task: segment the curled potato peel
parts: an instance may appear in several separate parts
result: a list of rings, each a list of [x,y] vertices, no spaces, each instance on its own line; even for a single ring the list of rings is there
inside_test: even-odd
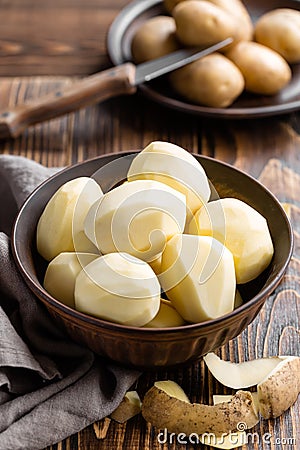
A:
[[[142,414],[146,421],[159,428],[167,428],[169,432],[173,432],[177,434],[182,433],[189,435],[193,433],[201,434],[211,432],[217,436],[223,433],[229,433],[236,429],[242,418],[247,428],[253,427],[258,421],[257,412],[250,392],[243,391],[239,391],[234,395],[230,401],[211,406],[198,403],[191,403],[177,397],[171,389],[168,389],[168,383],[163,384],[156,382],[152,388],[145,395],[142,406]]]
[[[234,363],[221,360],[218,356],[213,353],[209,353],[203,358],[214,377],[224,385],[232,388],[239,389],[257,385],[257,403],[260,414],[266,419],[274,418],[279,416],[285,412],[288,408],[294,404],[300,391],[300,357],[294,356],[284,356],[260,358],[240,363]]]

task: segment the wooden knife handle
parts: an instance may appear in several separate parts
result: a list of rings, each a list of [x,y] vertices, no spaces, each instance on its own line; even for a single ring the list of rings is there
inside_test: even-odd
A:
[[[132,94],[136,92],[135,79],[135,66],[131,63],[125,63],[125,64],[108,69],[74,83],[69,87],[57,91],[32,102],[19,105],[13,108],[0,111],[0,138],[18,137],[28,126],[38,123],[69,113],[86,106],[103,101],[109,98],[123,94]]]

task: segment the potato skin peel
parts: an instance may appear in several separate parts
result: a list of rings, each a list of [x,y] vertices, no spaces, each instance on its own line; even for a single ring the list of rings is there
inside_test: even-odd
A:
[[[259,410],[264,419],[276,418],[285,412],[292,405],[296,402],[300,389],[300,357],[292,357],[286,359],[281,363],[269,374],[267,378],[257,385],[258,392]]]
[[[118,407],[111,413],[110,418],[118,422],[119,423],[123,423],[127,421],[133,417],[141,412],[141,402],[138,393],[135,391],[128,391],[125,395]]]
[[[233,397],[231,401],[212,406],[196,403],[187,403],[169,395],[161,389],[154,386],[145,395],[142,406],[142,414],[146,421],[159,428],[167,428],[168,432],[173,432],[177,434],[182,433],[189,435],[193,433],[201,434],[206,433],[213,433],[217,436],[237,429],[237,425],[242,422],[247,424],[248,429],[252,427],[258,422],[257,412],[255,408],[251,393],[246,391],[238,391]]]

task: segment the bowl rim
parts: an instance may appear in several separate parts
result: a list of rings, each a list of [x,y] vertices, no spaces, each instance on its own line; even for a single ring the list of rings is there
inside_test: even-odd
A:
[[[32,201],[38,191],[44,189],[44,187],[49,181],[60,177],[71,170],[76,170],[76,168],[86,164],[90,164],[101,159],[112,157],[117,158],[131,155],[139,153],[142,150],[129,150],[127,151],[106,153],[77,163],[68,165],[49,177],[37,186],[27,198],[22,205],[14,221],[11,236],[11,245],[13,257],[18,269],[29,288],[40,301],[48,303],[54,308],[69,316],[73,319],[78,319],[92,326],[96,326],[100,329],[112,329],[119,332],[140,332],[144,335],[163,334],[161,335],[177,333],[180,331],[187,331],[204,330],[207,326],[212,331],[221,324],[226,326],[226,323],[256,304],[261,302],[274,291],[281,280],[285,272],[293,254],[294,242],[293,232],[291,223],[282,205],[275,195],[255,177],[232,165],[212,157],[191,152],[192,155],[203,160],[207,160],[225,167],[238,173],[248,178],[255,183],[267,194],[280,210],[285,222],[288,233],[289,241],[289,249],[287,257],[283,265],[274,279],[252,298],[232,311],[219,317],[201,322],[195,323],[189,323],[182,326],[161,328],[152,328],[124,325],[98,318],[78,311],[64,304],[53,297],[45,290],[41,283],[37,282],[27,271],[22,262],[19,254],[18,247],[17,238],[19,223],[24,211]],[[43,300],[39,297],[42,296]]]

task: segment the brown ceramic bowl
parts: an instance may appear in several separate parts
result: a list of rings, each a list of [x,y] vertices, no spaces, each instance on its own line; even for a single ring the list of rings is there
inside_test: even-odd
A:
[[[174,366],[193,361],[223,345],[243,331],[255,318],[267,298],[280,282],[291,257],[293,242],[291,227],[285,213],[277,199],[264,187],[253,178],[229,165],[207,157],[195,155],[203,166],[220,197],[233,196],[245,201],[251,205],[267,218],[275,249],[274,256],[269,268],[255,280],[239,288],[245,303],[229,314],[217,319],[175,328],[161,329],[139,328],[120,325],[86,315],[69,308],[49,295],[42,286],[42,282],[46,264],[37,253],[35,239],[37,222],[47,202],[56,190],[67,181],[79,176],[91,176],[100,168],[101,185],[103,190],[107,190],[126,177],[127,170],[135,152],[128,153],[104,155],[67,168],[49,179],[36,189],[21,208],[15,223],[12,239],[14,257],[20,271],[32,292],[42,301],[59,325],[65,328],[66,332],[75,340],[87,346],[97,353],[124,365],[142,369],[156,369]]]

